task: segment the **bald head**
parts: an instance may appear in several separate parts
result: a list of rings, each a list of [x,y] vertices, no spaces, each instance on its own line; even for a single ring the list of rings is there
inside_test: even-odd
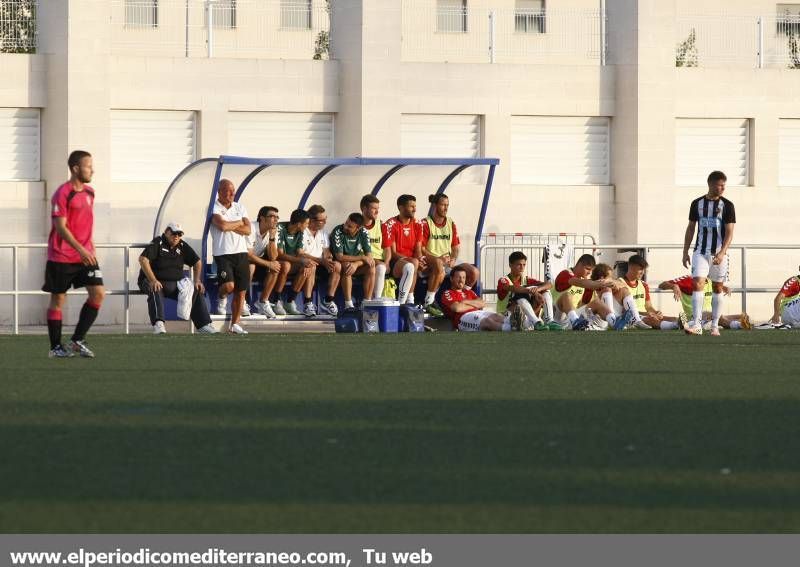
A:
[[[235,189],[234,185],[230,180],[226,179],[221,179],[219,183],[218,190],[218,198],[220,203],[225,206],[229,207],[233,201],[235,194]]]

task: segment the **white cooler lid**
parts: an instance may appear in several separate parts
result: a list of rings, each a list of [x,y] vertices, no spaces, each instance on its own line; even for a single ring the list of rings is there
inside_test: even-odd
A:
[[[387,298],[380,298],[378,299],[364,300],[362,303],[362,307],[378,307],[395,306],[399,307],[400,305],[399,301],[394,300]]]

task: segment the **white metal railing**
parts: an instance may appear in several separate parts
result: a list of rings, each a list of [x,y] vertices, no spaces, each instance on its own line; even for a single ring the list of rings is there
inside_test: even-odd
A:
[[[404,61],[433,62],[443,61],[473,63],[482,62],[494,63],[561,64],[604,64],[607,48],[606,33],[606,19],[602,3],[600,9],[565,9],[527,10],[508,8],[443,8],[428,0],[402,0],[402,45],[401,56]]]
[[[754,244],[738,244],[729,246],[729,252],[736,252],[740,253],[739,271],[739,285],[732,288],[731,292],[740,294],[742,312],[747,312],[748,294],[775,294],[782,283],[777,281],[756,286],[748,283],[747,268],[748,251],[761,250],[800,250],[800,245]],[[646,259],[650,251],[657,250],[683,250],[683,244],[596,244],[587,242],[573,244],[575,251],[589,251],[594,254],[597,250],[628,251],[641,251]],[[496,293],[497,277],[493,280],[488,279],[483,269],[483,260],[500,251],[506,256],[511,252],[517,250],[526,250],[522,245],[510,243],[484,244],[480,246],[479,255],[481,262],[481,289],[484,294]],[[529,275],[536,276],[540,281],[544,279],[543,270],[537,271],[537,263],[531,263],[531,255],[526,253],[529,257],[528,266]],[[657,289],[651,289],[651,292],[658,293]]]
[[[112,54],[147,55],[178,57],[266,58],[279,59],[330,59],[330,10],[328,0],[111,0]]]
[[[49,293],[39,290],[23,290],[19,289],[19,249],[46,249],[48,244],[0,244],[0,249],[11,249],[11,270],[12,290],[0,290],[0,296],[12,296],[12,334],[19,334],[19,300],[21,296],[49,296]],[[131,290],[129,273],[130,267],[130,249],[142,249],[150,243],[133,244],[96,244],[95,249],[113,249],[122,250],[123,254],[122,270],[123,276],[122,289],[106,289],[106,295],[121,295],[123,299],[123,326],[125,334],[130,334],[130,295],[138,295],[142,293],[137,289]],[[69,295],[78,294],[86,294],[86,290],[69,291]]]
[[[37,12],[37,0],[1,0],[0,5],[0,53],[34,53],[38,45]]]
[[[727,15],[695,15],[678,17],[676,24],[676,67],[740,66],[754,68],[781,68],[800,69],[800,16],[735,16]]]

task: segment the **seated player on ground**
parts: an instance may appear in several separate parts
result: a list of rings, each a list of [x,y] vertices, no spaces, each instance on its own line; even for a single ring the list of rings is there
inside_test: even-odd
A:
[[[371,246],[367,232],[363,227],[364,217],[359,213],[352,213],[344,223],[335,227],[331,235],[331,248],[337,261],[341,263],[341,283],[346,309],[354,308],[352,297],[352,280],[354,276],[363,276],[364,299],[372,299],[375,277],[375,262],[371,254]]]
[[[593,292],[605,289],[616,291],[622,288],[621,283],[609,277],[593,280],[588,278],[596,264],[595,258],[589,254],[584,254],[578,260],[573,268],[564,270],[557,275],[553,292],[555,303],[555,320],[561,322],[565,317],[573,330],[606,330],[609,324],[616,330],[623,330],[633,319],[633,313],[627,308],[619,319],[604,301],[593,298]],[[589,310],[594,314],[591,322],[588,318]]]
[[[451,288],[442,294],[442,307],[447,317],[451,319],[453,327],[458,330],[467,332],[480,331],[511,331],[512,327],[509,316],[505,316],[485,309],[485,302],[477,296],[473,290],[466,288],[466,270],[459,266],[452,268],[450,276]],[[517,325],[521,324],[523,318],[519,316],[520,310],[514,305],[514,319]],[[515,330],[521,330],[518,326]]]
[[[422,231],[421,224],[415,219],[416,207],[416,198],[412,195],[404,194],[397,198],[398,215],[386,221],[386,231],[389,237],[391,245],[391,258],[390,263],[392,276],[398,281],[398,299],[400,303],[415,304],[414,288],[422,256]]]
[[[659,289],[673,292],[674,299],[681,303],[682,311],[689,320],[693,315],[693,294],[695,290],[694,280],[689,274],[660,283]],[[701,328],[708,331],[712,329],[712,297],[713,291],[711,279],[706,279],[704,290],[704,300],[702,306],[702,313]],[[719,325],[725,328],[734,330],[738,329],[751,330],[752,324],[749,317],[745,312],[740,315],[728,315],[720,317]],[[723,293],[727,295],[731,293],[729,288],[723,285]]]
[[[203,268],[200,258],[190,245],[182,240],[184,232],[180,224],[171,221],[161,236],[154,238],[141,254],[139,258],[141,268],[138,278],[138,286],[147,296],[148,311],[154,334],[166,334],[164,308],[164,297],[178,300],[180,293],[179,282],[184,279],[184,266],[191,266],[193,273],[193,291],[190,317],[198,333],[207,334],[218,333],[211,322],[204,296],[205,290],[202,280]]]
[[[427,275],[427,290],[424,302],[425,311],[434,316],[442,316],[441,310],[435,303],[435,295],[450,270],[456,265],[461,265],[467,273],[467,287],[473,288],[479,279],[479,270],[475,266],[466,263],[462,264],[457,263],[460,246],[456,225],[451,218],[447,216],[449,205],[449,198],[444,193],[434,195],[430,195],[428,199],[432,206],[432,214],[426,217],[422,225],[422,249],[423,257],[421,261],[420,270]]]
[[[794,328],[800,328],[800,276],[793,276],[786,280],[781,288],[776,295],[774,301],[774,312],[770,321],[773,325],[780,326],[788,326]]]
[[[265,206],[259,210],[256,221],[252,225],[249,239],[248,258],[250,265],[250,279],[262,282],[262,287],[259,298],[253,306],[256,311],[271,319],[277,317],[274,308],[276,299],[274,291],[281,269],[281,264],[278,260],[277,235],[277,228],[279,216],[277,207]]]
[[[292,288],[287,291],[287,303],[285,307],[279,298],[275,304],[275,313],[279,315],[300,315],[295,300],[297,293],[305,292],[304,298],[305,302],[303,314],[310,318],[317,314],[312,301],[312,294],[315,277],[317,262],[304,253],[304,232],[309,223],[309,215],[305,210],[299,209],[292,212],[289,223],[279,223],[277,237],[278,259],[282,265],[275,291],[278,296],[282,293],[288,277],[292,277]]]
[[[622,298],[626,303],[622,303],[620,295],[615,295],[615,312],[621,313],[620,303],[632,309],[635,314],[633,326],[642,329],[652,328],[663,330],[670,330],[683,329],[689,321],[682,311],[678,317],[664,316],[662,312],[655,309],[652,304],[648,284],[642,280],[649,265],[644,257],[638,254],[631,256],[628,260],[626,274],[619,279],[625,286],[622,290],[628,292],[627,297],[630,299]]]
[[[334,259],[330,249],[330,235],[324,228],[327,221],[327,213],[321,205],[313,205],[308,209],[309,219],[309,227],[305,230],[304,241],[304,252],[318,262],[318,267],[316,271],[316,280],[321,292],[325,289],[324,300],[319,304],[322,310],[333,316],[338,315],[338,308],[334,302],[336,291],[339,285],[342,265]]]
[[[382,297],[385,284],[385,278],[388,271],[391,258],[391,241],[386,229],[386,225],[382,223],[379,217],[380,202],[376,196],[367,193],[360,201],[360,209],[364,219],[364,226],[370,239],[372,256],[375,261],[375,272],[374,297]]]
[[[520,251],[510,253],[509,260],[510,272],[498,280],[497,287],[497,295],[498,299],[496,309],[499,314],[506,314],[510,306],[517,305],[524,315],[526,320],[523,326],[523,330],[555,330],[560,331],[564,328],[553,320],[553,300],[550,291],[553,285],[549,282],[542,282],[526,275],[527,261],[526,255]]]

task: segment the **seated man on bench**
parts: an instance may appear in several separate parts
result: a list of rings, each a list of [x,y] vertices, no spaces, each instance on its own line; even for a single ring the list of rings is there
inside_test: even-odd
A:
[[[372,248],[368,234],[364,226],[364,216],[360,213],[351,213],[345,223],[335,227],[331,234],[331,249],[337,261],[341,263],[341,286],[345,302],[345,310],[354,308],[352,297],[352,277],[359,275],[364,277],[363,286],[365,299],[372,299],[375,279],[375,261],[372,256]]]

